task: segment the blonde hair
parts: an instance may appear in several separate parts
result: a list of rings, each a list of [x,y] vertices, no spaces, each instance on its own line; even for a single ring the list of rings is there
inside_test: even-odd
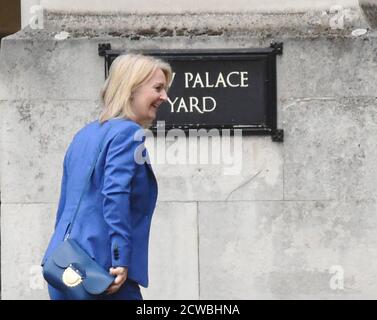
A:
[[[116,58],[111,65],[108,78],[107,78],[101,91],[101,98],[104,108],[99,117],[99,122],[102,123],[113,118],[129,118],[133,116],[133,113],[131,107],[132,95],[136,88],[151,78],[157,69],[161,69],[166,77],[166,92],[168,89],[172,79],[172,70],[169,64],[155,57],[139,54],[129,53],[131,54],[121,55]]]

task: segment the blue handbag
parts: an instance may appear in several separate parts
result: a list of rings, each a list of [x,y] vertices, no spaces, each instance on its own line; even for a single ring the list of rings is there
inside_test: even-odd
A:
[[[76,209],[63,242],[56,248],[45,262],[43,266],[43,277],[50,285],[63,293],[68,299],[75,300],[97,300],[111,284],[114,280],[113,276],[87,254],[79,245],[76,241],[70,238],[70,234],[82,200],[83,194],[88,184],[101,150],[101,146],[107,133],[110,128],[108,128],[103,137],[92,165],[89,171],[87,179]]]

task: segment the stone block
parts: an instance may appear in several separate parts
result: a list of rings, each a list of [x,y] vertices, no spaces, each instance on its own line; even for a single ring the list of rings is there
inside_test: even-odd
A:
[[[1,51],[3,86],[0,86],[0,99],[19,100],[25,99],[74,100],[95,100],[99,98],[99,93],[105,79],[103,58],[98,55],[97,42],[69,40],[58,42],[52,36],[49,38],[36,41],[32,39],[9,38],[3,39]]]
[[[151,160],[159,185],[159,197],[160,201],[233,200],[281,200],[283,195],[283,160],[282,145],[271,141],[271,137],[250,137],[244,136],[241,145],[229,153],[222,153],[223,148],[217,148],[218,144],[209,140],[207,148],[201,146],[201,140],[195,146],[190,145],[189,138],[180,138],[171,144],[168,140],[163,148],[163,138],[148,139],[147,144]],[[202,161],[200,157],[200,150],[208,155],[208,162]],[[212,151],[221,157],[217,163],[211,157]],[[193,160],[192,164],[188,161],[191,156]],[[228,145],[227,140],[223,140],[224,145]],[[230,139],[233,147],[235,141]],[[206,146],[205,139],[202,146]],[[229,163],[227,158],[230,154]]]
[[[375,199],[377,195],[375,185],[376,174],[375,165],[375,140],[373,136],[377,131],[377,122],[374,115],[376,112],[377,102],[375,98],[357,97],[353,98],[333,99],[299,99],[288,102],[282,109],[285,134],[284,151],[285,155],[284,172],[284,200],[356,200]]]
[[[95,118],[99,113],[97,102],[93,101],[16,100],[8,102],[6,101],[0,102],[0,107],[3,111],[2,146],[3,154],[1,164],[2,179],[1,183],[2,197],[3,202],[21,203],[36,202],[54,202],[58,200],[62,170],[62,165],[65,151],[77,130]]]
[[[73,1],[75,0],[68,0],[64,2],[57,0],[41,0],[41,4],[50,10],[76,12],[98,12],[105,13],[114,12],[114,7],[119,12],[142,13],[146,14],[157,13],[180,13],[185,12],[198,13],[219,12],[229,13],[230,12],[249,12],[260,11],[265,12],[271,11],[275,12],[296,11],[301,11],[315,8],[320,9],[330,7],[333,2],[328,0],[315,2],[311,2],[292,0],[282,2],[270,1],[261,2],[257,0],[235,0],[231,3],[225,0],[209,0],[205,2],[199,1],[193,1],[189,3],[183,0],[159,0],[152,3],[148,1],[132,0],[125,2],[118,0],[114,1],[112,6],[110,7],[99,1],[94,3],[87,0]],[[336,2],[345,6],[354,6],[358,4],[355,0],[341,0]]]
[[[149,278],[150,284],[147,289],[142,288],[143,299],[166,300],[174,300],[179,299],[186,300],[199,299],[198,268],[198,243],[197,220],[197,204],[193,202],[158,202],[158,204],[153,217],[151,229],[149,251]]]
[[[1,210],[1,253],[2,299],[7,300],[30,300],[49,299],[47,291],[47,285],[42,276],[40,264],[52,233],[55,220],[55,215],[56,205],[51,203],[39,204],[6,204],[2,203]]]
[[[375,81],[375,75],[377,72],[376,56],[377,52],[377,42],[375,36],[367,34],[366,36],[358,37],[353,37],[350,35],[346,37],[307,39],[302,38],[298,39],[283,39],[284,47],[283,55],[278,58],[277,73],[278,85],[278,98],[280,103],[284,103],[286,99],[297,98],[347,97],[368,96],[376,96]]]
[[[250,201],[244,202],[199,203],[199,253],[200,299],[372,299],[376,296],[377,280],[376,267],[377,263],[376,236],[377,219],[375,214],[376,202],[286,201]]]

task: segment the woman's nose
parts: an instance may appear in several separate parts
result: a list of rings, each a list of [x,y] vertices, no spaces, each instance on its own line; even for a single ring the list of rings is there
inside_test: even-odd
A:
[[[168,97],[166,91],[164,90],[162,90],[160,98],[161,100],[166,101]]]

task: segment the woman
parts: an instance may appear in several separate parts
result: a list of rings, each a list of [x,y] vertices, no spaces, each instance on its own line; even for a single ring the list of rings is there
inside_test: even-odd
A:
[[[167,100],[167,90],[172,78],[172,71],[167,63],[152,57],[135,54],[126,54],[115,59],[111,66],[109,76],[104,85],[101,96],[104,104],[104,109],[98,120],[87,125],[76,134],[65,155],[61,191],[55,226],[55,231],[45,254],[43,261],[47,259],[64,238],[84,187],[87,172],[95,156],[95,151],[105,135],[100,153],[92,175],[83,195],[78,213],[70,235],[86,252],[116,278],[105,294],[100,296],[101,299],[125,299],[142,300],[139,286],[148,287],[148,245],[151,220],[157,197],[157,184],[152,169],[148,163],[137,161],[137,151],[144,150],[145,157],[144,135],[140,139],[140,132],[151,124],[161,103]],[[50,299],[66,299],[63,293],[49,285]]]

